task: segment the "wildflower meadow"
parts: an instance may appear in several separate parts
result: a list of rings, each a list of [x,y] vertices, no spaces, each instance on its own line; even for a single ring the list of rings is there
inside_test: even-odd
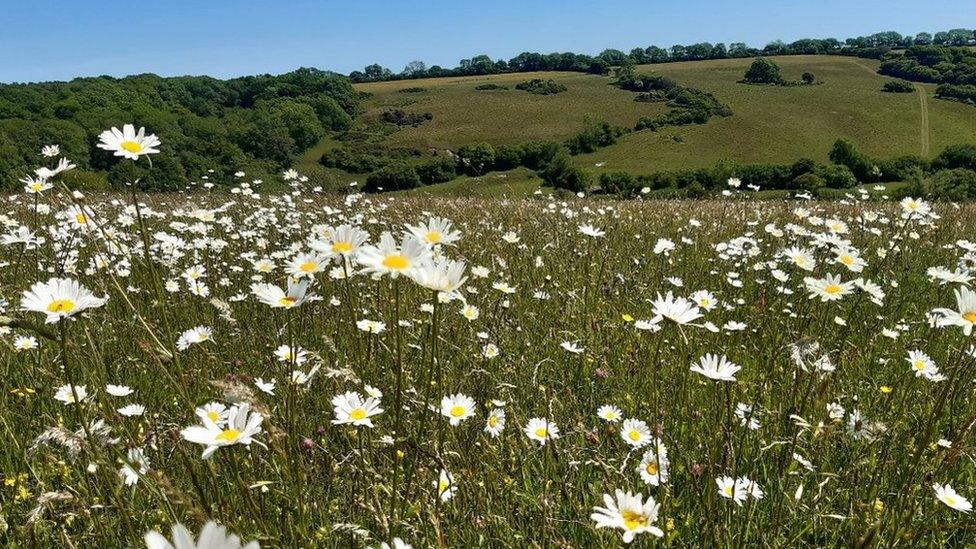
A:
[[[538,193],[527,199],[446,199],[395,194],[326,193],[293,169],[272,181],[257,181],[238,171],[228,191],[201,179],[174,193],[146,194],[134,180],[125,192],[76,192],[60,180],[75,165],[55,144],[40,151],[38,169],[5,199],[0,216],[0,363],[4,372],[0,403],[0,542],[19,547],[562,547],[962,547],[976,544],[970,498],[976,497],[974,450],[976,348],[972,339],[976,316],[976,207],[907,198],[899,202],[853,190],[842,200],[751,200],[733,179],[723,200],[619,200]],[[178,153],[146,130],[129,125],[102,133],[97,146],[152,172],[152,160]]]

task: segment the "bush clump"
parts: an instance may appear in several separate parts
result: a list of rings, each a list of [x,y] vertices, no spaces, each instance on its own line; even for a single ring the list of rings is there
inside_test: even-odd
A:
[[[432,113],[412,113],[399,109],[393,109],[383,112],[380,118],[382,122],[398,126],[411,126],[416,127],[433,118]]]
[[[569,89],[564,85],[560,84],[551,79],[544,80],[542,79],[533,79],[521,82],[514,87],[519,90],[526,91],[534,94],[545,95],[551,95],[563,92]]]
[[[502,90],[506,90],[510,89],[507,86],[490,83],[482,84],[475,87],[475,90],[482,91]]]
[[[914,85],[907,81],[898,79],[900,80],[891,80],[885,83],[882,89],[882,91],[890,93],[911,93],[915,91]]]
[[[414,168],[402,162],[395,162],[383,167],[369,175],[364,186],[364,190],[370,192],[404,190],[418,187],[421,183],[420,177]]]

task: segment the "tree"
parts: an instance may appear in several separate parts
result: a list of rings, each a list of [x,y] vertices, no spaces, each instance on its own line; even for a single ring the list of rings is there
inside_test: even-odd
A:
[[[812,85],[815,81],[815,76],[810,72],[804,72],[801,77],[802,81],[807,85]]]
[[[751,65],[745,74],[744,81],[750,83],[772,84],[781,82],[780,70],[778,65],[774,62],[764,57],[758,57]]]
[[[925,32],[921,32],[916,35],[914,41],[914,45],[928,45],[932,43],[933,39],[932,34]]]
[[[406,65],[401,73],[401,75],[409,77],[416,77],[425,75],[427,70],[424,61],[415,60],[410,62]]]

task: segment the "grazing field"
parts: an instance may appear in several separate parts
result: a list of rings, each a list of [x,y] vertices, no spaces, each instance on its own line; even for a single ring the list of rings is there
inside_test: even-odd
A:
[[[0,252],[0,543],[16,546],[127,547],[168,537],[175,522],[196,533],[210,520],[261,546],[608,547],[631,541],[638,546],[961,547],[976,543],[968,498],[974,495],[974,206],[932,208],[918,200],[829,202],[530,200],[320,194],[288,172],[289,193],[263,194],[243,182],[230,194],[74,195],[47,180],[7,199]],[[102,134],[120,155],[150,150],[153,141]]]
[[[878,61],[838,56],[774,56],[786,79],[798,80],[803,72],[812,72],[821,84],[795,87],[745,85],[738,82],[753,59],[730,59],[637,66],[639,72],[655,72],[672,78],[682,85],[705,90],[732,108],[732,117],[714,117],[705,124],[638,132],[620,138],[617,144],[575,158],[574,163],[594,174],[622,170],[637,174],[672,169],[707,167],[725,159],[745,163],[788,163],[803,157],[825,162],[831,146],[839,137],[851,138],[870,157],[889,157],[911,153],[931,157],[947,146],[976,140],[976,118],[970,105],[934,99],[935,85],[917,85],[927,100],[921,103],[919,95],[881,93],[882,84],[891,79],[877,74]],[[418,149],[454,149],[470,143],[512,144],[534,139],[564,140],[593,122],[604,121],[631,128],[641,116],[658,115],[666,109],[662,104],[633,102],[634,94],[614,87],[612,77],[565,73],[524,73],[488,76],[398,81],[357,85],[357,89],[373,94],[367,102],[366,117],[374,119],[387,109],[398,108],[411,112],[432,114],[434,119],[418,126],[399,129],[383,139],[388,145]],[[515,83],[532,78],[550,78],[568,87],[568,91],[546,97],[513,89]],[[486,83],[510,87],[506,90],[478,91],[475,86]],[[404,88],[424,88],[420,92],[402,93]],[[923,129],[923,104],[927,110]]]

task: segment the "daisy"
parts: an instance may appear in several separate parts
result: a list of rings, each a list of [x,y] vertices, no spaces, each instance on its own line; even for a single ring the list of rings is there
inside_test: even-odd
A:
[[[46,323],[54,323],[64,318],[70,317],[86,309],[101,307],[108,300],[103,298],[97,298],[77,281],[69,279],[51,278],[48,282],[44,283],[39,282],[34,284],[31,289],[23,292],[21,306],[22,310],[47,314]]]
[[[212,329],[204,326],[199,326],[187,330],[181,334],[177,341],[177,349],[183,351],[187,349],[192,345],[201,343],[213,340]]]
[[[645,483],[655,486],[667,482],[669,477],[668,470],[669,462],[666,453],[656,452],[654,448],[649,448],[643,455],[640,463],[637,467],[638,472]],[[663,449],[663,445],[658,444],[659,449]]]
[[[146,456],[142,448],[132,448],[128,450],[124,464],[120,469],[119,474],[125,485],[130,486],[136,485],[141,475],[148,474],[150,462]]]
[[[728,476],[724,476],[716,479],[716,483],[718,487],[718,492],[722,497],[733,500],[737,505],[741,506],[744,502],[748,494],[745,489],[745,486]]]
[[[644,446],[650,441],[651,437],[650,429],[644,421],[632,418],[624,420],[620,433],[621,438],[628,444],[637,448]]]
[[[143,415],[145,411],[145,407],[143,405],[135,404],[131,404],[118,409],[117,408],[117,412],[121,415],[127,417],[135,417]]]
[[[451,221],[443,218],[433,217],[424,225],[405,225],[407,230],[407,234],[428,245],[432,246],[440,244],[445,245],[451,245],[460,239],[460,232],[453,230],[453,226]]]
[[[411,279],[419,285],[430,290],[447,293],[455,292],[468,279],[464,274],[467,265],[462,261],[456,261],[442,257],[435,259],[426,259],[420,262],[410,273]]]
[[[590,518],[596,522],[596,528],[611,528],[623,530],[623,543],[631,543],[637,534],[648,533],[657,537],[663,537],[664,532],[653,524],[657,519],[660,506],[650,495],[645,502],[641,495],[622,491],[617,489],[614,497],[604,493],[603,500],[605,507],[595,506]]]
[[[690,370],[717,381],[736,381],[735,375],[741,368],[741,367],[729,361],[724,355],[720,356],[712,354],[707,354],[700,358],[698,363],[691,366]]]
[[[314,240],[310,244],[310,248],[315,251],[324,254],[329,257],[342,256],[347,257],[355,255],[361,247],[369,238],[369,234],[357,227],[346,224],[337,227],[333,229],[329,228],[326,232],[324,238]]]
[[[280,362],[290,362],[296,365],[303,365],[307,359],[307,351],[306,351],[300,347],[293,348],[287,345],[281,345],[275,350],[274,354]]]
[[[578,229],[580,233],[590,237],[597,238],[603,237],[606,233],[602,230],[588,224],[582,224],[584,225],[579,225]]]
[[[547,419],[535,417],[529,420],[523,430],[528,438],[537,442],[541,445],[545,445],[547,441],[559,438],[559,429],[557,425],[548,421]]]
[[[702,317],[700,310],[695,304],[682,297],[674,297],[670,291],[663,297],[658,293],[652,304],[652,311],[658,320],[662,319],[666,319],[681,325],[687,324]]]
[[[38,346],[38,340],[33,336],[15,336],[13,343],[14,349],[18,352],[26,351],[36,349]]]
[[[20,182],[24,184],[24,191],[29,194],[38,194],[51,189],[54,185],[46,180],[41,178],[35,178],[28,176],[20,179]]]
[[[132,124],[125,124],[122,131],[115,127],[110,130],[106,130],[99,135],[100,142],[97,146],[102,149],[112,151],[114,156],[121,156],[129,159],[136,160],[142,155],[158,153],[159,149],[154,148],[160,145],[161,141],[153,134],[146,135],[144,126],[140,128],[137,134]]]
[[[288,274],[295,278],[313,277],[316,274],[324,271],[328,265],[328,258],[322,255],[304,253],[306,254],[300,254],[295,257],[286,265],[285,270]]]
[[[919,350],[910,350],[906,359],[909,362],[916,377],[925,377],[930,378],[935,375],[938,375],[938,369],[933,360],[926,354]]]
[[[499,408],[494,408],[488,414],[484,430],[490,434],[493,438],[500,436],[500,435],[504,429],[506,417],[504,409]]]
[[[395,277],[401,274],[410,274],[421,261],[430,257],[430,251],[423,242],[411,236],[405,237],[399,248],[390,232],[383,232],[378,246],[363,246],[355,260],[364,267],[364,271],[368,273],[385,274]]]
[[[937,324],[939,326],[958,326],[962,328],[965,335],[970,336],[976,323],[976,292],[966,287],[961,287],[955,290],[955,294],[957,302],[957,310],[943,308],[937,309],[934,312],[941,315]]]
[[[482,352],[482,356],[486,359],[492,359],[500,355],[500,350],[495,344],[489,343],[483,347]]]
[[[261,425],[264,419],[261,414],[250,410],[250,405],[246,403],[229,408],[226,425],[222,428],[207,418],[203,419],[203,425],[187,427],[181,431],[181,435],[189,442],[200,444],[206,446],[201,458],[207,459],[213,455],[219,448],[239,444],[248,446],[253,442],[261,444],[253,438],[262,432]]]
[[[148,532],[145,536],[145,541],[148,549],[259,549],[259,543],[255,541],[245,544],[235,535],[228,534],[225,527],[210,521],[205,524],[197,541],[194,542],[192,534],[182,525],[178,523],[172,526],[172,544],[163,536],[155,531]]]
[[[706,311],[710,311],[715,308],[718,302],[714,295],[710,292],[706,290],[701,290],[696,292],[689,297],[695,303],[702,309]]]
[[[613,405],[603,405],[597,410],[597,414],[600,419],[612,423],[618,422],[622,417],[622,413],[620,409]]]
[[[356,426],[364,426],[372,428],[373,424],[370,418],[383,412],[378,399],[371,397],[364,399],[362,395],[357,392],[349,392],[333,397],[332,402],[336,418],[331,422],[336,425],[349,424]]]
[[[57,388],[54,398],[59,401],[65,404],[72,404],[78,402],[84,402],[87,397],[87,390],[85,385],[75,386],[65,385]]]
[[[825,279],[819,279],[812,277],[805,277],[804,281],[811,298],[820,298],[821,302],[835,301],[839,300],[853,291],[854,284],[851,282],[842,282],[840,276],[828,274]]]
[[[108,384],[106,387],[106,391],[109,395],[117,397],[123,397],[131,395],[133,391],[130,387],[122,385],[118,385]]]
[[[365,332],[373,334],[379,334],[385,331],[386,326],[383,322],[364,319],[357,321],[356,325],[358,329]]]
[[[964,513],[969,513],[972,509],[972,504],[964,497],[960,495],[949,485],[934,484],[933,488],[936,494],[936,498],[951,508]]]
[[[469,321],[473,321],[478,319],[480,315],[480,311],[476,306],[472,305],[465,305],[461,312],[462,316]]]
[[[580,354],[584,352],[584,348],[580,346],[575,342],[567,341],[563,341],[560,345],[561,348],[566,351],[573,354]]]
[[[437,487],[438,495],[441,501],[445,502],[451,499],[455,494],[457,490],[453,477],[447,470],[441,468],[438,481],[434,484]]]
[[[466,419],[473,416],[475,412],[475,402],[471,397],[459,393],[457,394],[443,397],[441,403],[441,414],[449,419],[450,425],[456,426]]]
[[[195,415],[202,421],[209,421],[212,423],[219,425],[225,423],[228,417],[229,411],[224,404],[217,402],[211,402],[195,410]]]
[[[60,146],[55,144],[56,145],[45,145],[41,150],[41,155],[49,158],[58,156],[60,153]]]

